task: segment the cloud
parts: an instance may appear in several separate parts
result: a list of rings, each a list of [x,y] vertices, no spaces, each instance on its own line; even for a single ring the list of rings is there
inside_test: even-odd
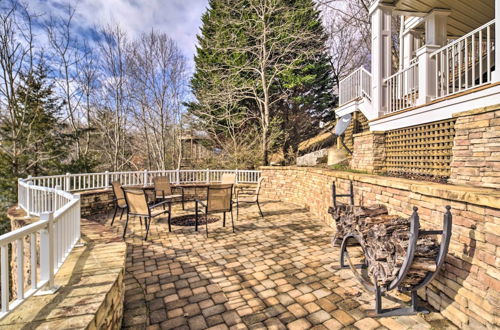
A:
[[[199,31],[202,16],[208,5],[208,0],[82,0],[70,2],[76,7],[75,21],[76,30],[81,32],[85,38],[92,38],[91,32],[95,26],[117,23],[133,38],[152,29],[167,33],[178,45],[189,61],[191,66],[196,45],[196,35]],[[59,15],[63,13],[68,4],[68,0],[30,0],[30,6],[38,12],[47,15]]]

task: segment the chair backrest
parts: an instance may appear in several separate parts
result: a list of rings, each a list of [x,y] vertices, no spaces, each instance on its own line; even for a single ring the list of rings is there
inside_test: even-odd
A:
[[[123,190],[128,207],[130,213],[132,214],[148,216],[149,214],[149,209],[147,201],[147,197],[144,190],[135,188],[135,189],[130,188],[130,189],[123,188]]]
[[[258,180],[258,181],[255,193],[256,196],[260,196],[259,195],[261,188],[261,184],[264,179],[265,178],[261,177]]]
[[[236,182],[236,174],[234,173],[224,173],[222,176],[221,180],[221,184],[235,184]]]
[[[218,185],[210,185],[207,189],[207,206],[208,212],[225,212],[231,210],[231,204],[233,188],[233,184],[222,184]]]
[[[156,196],[160,197],[164,194],[165,196],[170,195],[172,195],[172,190],[169,179],[167,176],[158,176],[153,178],[154,189]]]
[[[118,206],[122,208],[126,207],[127,206],[121,183],[118,181],[112,181],[111,184],[114,195],[115,200]]]

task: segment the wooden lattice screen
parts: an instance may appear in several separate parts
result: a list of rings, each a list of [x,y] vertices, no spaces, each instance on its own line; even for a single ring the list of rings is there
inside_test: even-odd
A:
[[[397,173],[449,177],[452,154],[453,141],[455,133],[454,127],[455,119],[450,119],[437,122],[399,129],[386,132],[385,144],[386,150],[386,170],[390,173]]]

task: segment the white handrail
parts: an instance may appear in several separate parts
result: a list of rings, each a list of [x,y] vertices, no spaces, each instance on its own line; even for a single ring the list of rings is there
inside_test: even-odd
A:
[[[361,97],[367,97],[371,102],[371,74],[367,70],[362,67],[360,67],[339,82],[339,105],[343,105]]]
[[[0,319],[7,315],[32,295],[43,290],[50,293],[55,290],[54,277],[57,272],[74,246],[80,239],[80,197],[61,190],[60,185],[53,188],[36,186],[32,184],[32,178],[24,180],[19,180],[19,205],[30,214],[40,215],[40,220],[33,223],[0,236],[0,294],[1,298]],[[9,246],[16,257],[10,262],[17,268],[15,285],[11,288],[9,260]],[[29,261],[29,277],[25,276],[25,261]],[[29,247],[27,252],[24,247],[26,243]]]
[[[418,62],[417,62],[385,79],[384,82],[387,86],[387,109],[386,113],[390,113],[408,108],[416,105],[418,94],[418,85],[419,87],[418,78]]]
[[[436,68],[434,77],[435,81],[435,94],[434,99],[445,97],[454,94],[473,88],[478,87],[491,82],[492,68],[496,66],[494,53],[496,50],[495,44],[494,29],[495,19],[489,22],[458,39],[433,52],[430,58],[435,62]]]

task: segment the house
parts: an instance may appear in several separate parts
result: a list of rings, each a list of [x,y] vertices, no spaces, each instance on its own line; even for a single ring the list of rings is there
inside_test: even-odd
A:
[[[500,25],[495,24],[495,18],[500,19],[500,0],[375,0],[370,7],[370,17],[372,25],[372,36],[371,73],[361,67],[342,80],[339,85],[340,105],[335,113],[340,116],[359,110],[368,118],[371,131],[385,131],[453,118],[453,113],[500,103],[500,69],[494,65],[500,62],[500,52],[496,51],[495,36],[500,35]],[[396,15],[404,18],[400,38],[400,60],[398,72],[392,72],[392,61],[391,18]]]
[[[207,132],[201,131],[191,131],[184,134],[179,137],[181,149],[181,167],[187,167],[194,166],[215,155],[216,155],[217,150],[212,147],[212,142]]]
[[[375,0],[370,7],[372,49],[371,58],[371,73],[362,67],[354,71],[339,83],[339,106],[335,111],[339,117],[359,110],[368,120],[369,131],[355,135],[353,139],[353,151],[350,167],[357,170],[414,178],[423,177],[436,179],[440,182],[496,188],[500,188],[498,145],[500,134],[497,110],[500,103],[500,69],[496,64],[500,63],[500,52],[496,48],[496,36],[500,36],[500,25],[494,22],[500,19],[500,0]],[[392,38],[393,34],[391,21],[396,15],[402,19],[399,43],[400,50],[399,69],[393,73]]]

